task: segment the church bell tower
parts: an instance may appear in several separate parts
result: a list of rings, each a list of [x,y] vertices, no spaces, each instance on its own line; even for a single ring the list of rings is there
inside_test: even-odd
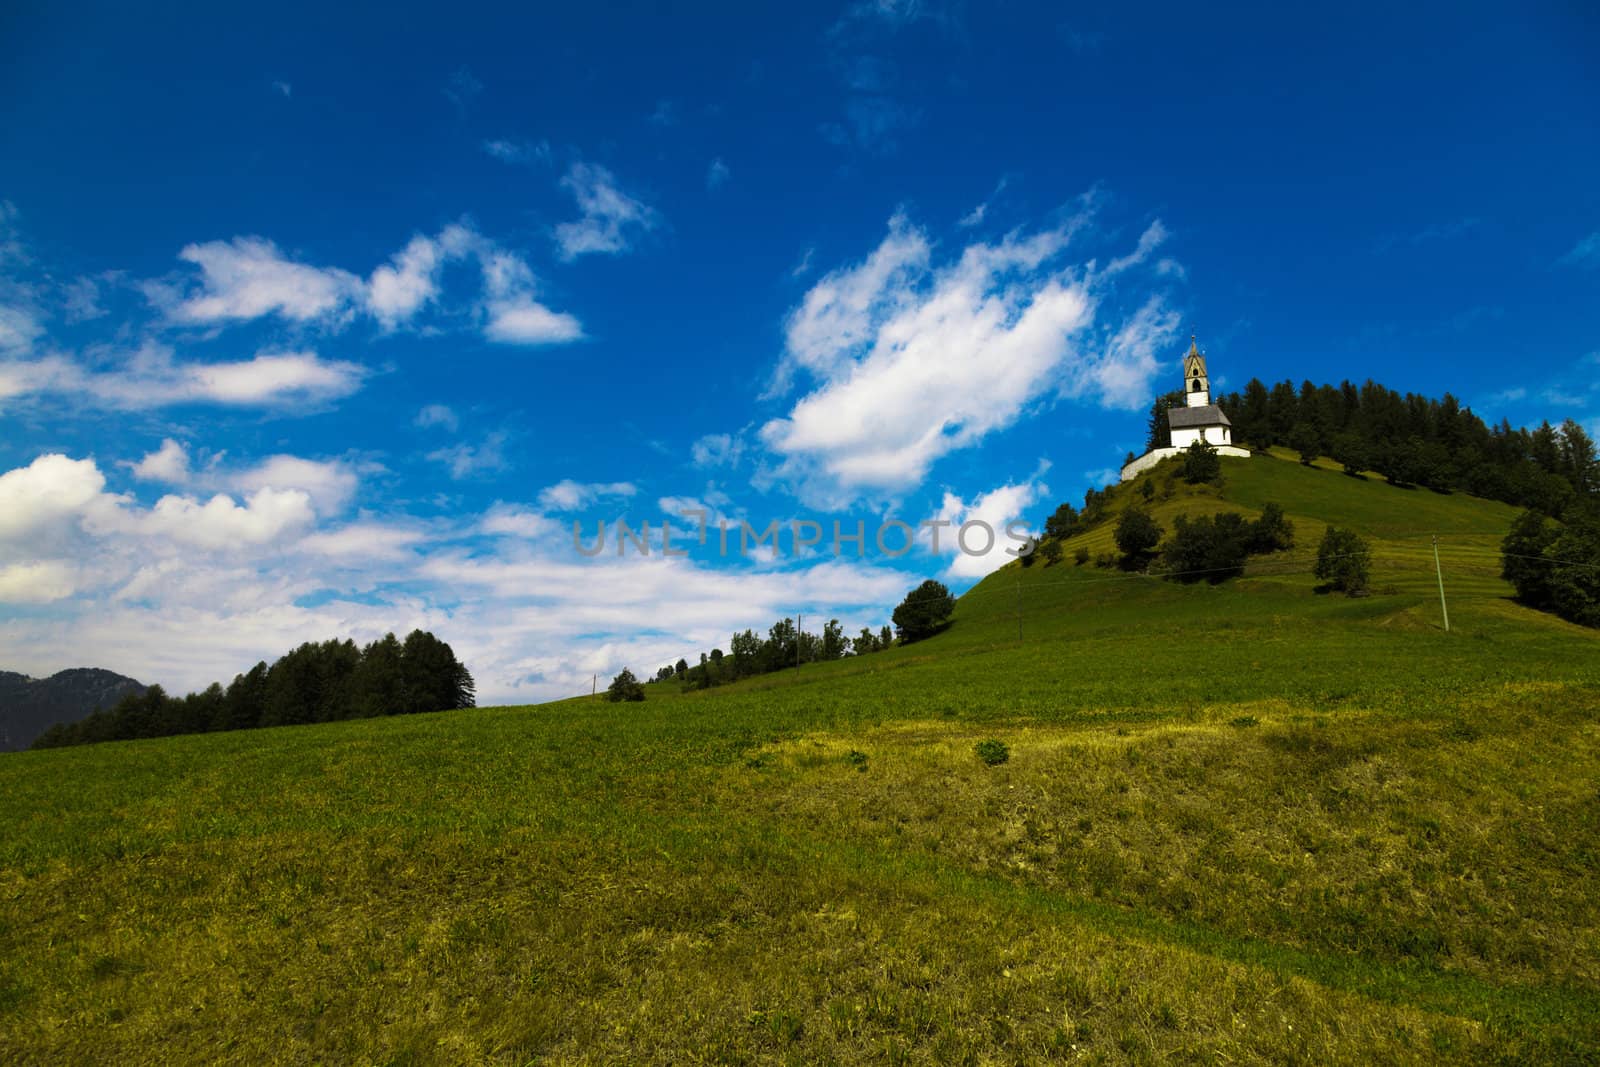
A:
[[[1206,407],[1211,403],[1207,368],[1205,358],[1198,350],[1194,335],[1192,335],[1190,349],[1183,360],[1185,377],[1186,405],[1191,408]]]

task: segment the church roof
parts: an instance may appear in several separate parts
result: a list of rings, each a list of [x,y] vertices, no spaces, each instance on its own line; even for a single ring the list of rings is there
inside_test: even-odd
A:
[[[1179,429],[1216,426],[1231,426],[1231,422],[1218,406],[1213,404],[1199,407],[1174,407],[1167,410],[1169,429]]]

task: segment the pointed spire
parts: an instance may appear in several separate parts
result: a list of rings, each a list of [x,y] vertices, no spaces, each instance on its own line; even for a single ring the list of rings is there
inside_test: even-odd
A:
[[[1189,354],[1192,356],[1196,356],[1200,354],[1197,347],[1196,335],[1192,331],[1191,336],[1191,349]]]

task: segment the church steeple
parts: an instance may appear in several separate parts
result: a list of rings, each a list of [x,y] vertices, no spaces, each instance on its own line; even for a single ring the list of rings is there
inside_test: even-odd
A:
[[[1183,365],[1185,380],[1186,405],[1191,408],[1207,406],[1211,404],[1208,375],[1205,357],[1198,349],[1195,335],[1191,334],[1191,348],[1184,358]]]

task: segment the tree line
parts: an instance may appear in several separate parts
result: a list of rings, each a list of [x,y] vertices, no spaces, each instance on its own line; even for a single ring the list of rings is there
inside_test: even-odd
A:
[[[685,659],[660,667],[653,678],[643,684],[626,668],[609,685],[606,698],[613,702],[645,700],[647,685],[677,682],[686,690],[706,689],[748,677],[796,667],[805,662],[825,662],[882,651],[898,643],[911,643],[944,629],[956,603],[944,584],[928,579],[912,590],[893,613],[894,628],[884,624],[877,632],[865,626],[855,638],[847,637],[839,620],[830,618],[819,635],[799,630],[793,619],[785,618],[773,623],[764,640],[749,628],[732,636],[728,654],[718,647],[700,655],[699,663],[693,666]]]
[[[1393,484],[1463,492],[1560,517],[1572,504],[1591,501],[1600,487],[1600,470],[1594,442],[1577,422],[1569,418],[1558,428],[1545,421],[1533,430],[1512,428],[1506,419],[1492,428],[1448,392],[1440,399],[1400,393],[1369,380],[1359,387],[1347,380],[1336,386],[1305,381],[1297,388],[1287,379],[1270,387],[1253,378],[1241,392],[1229,392],[1216,401],[1232,424],[1234,442],[1260,450],[1280,444],[1300,453],[1306,461],[1325,455],[1342,464],[1349,473],[1376,472]],[[1158,396],[1151,408],[1146,443],[1152,449],[1171,445],[1166,411],[1185,402],[1181,391]]]
[[[833,661],[849,655],[862,655],[888,648],[894,643],[894,635],[887,624],[877,631],[864,627],[855,638],[847,637],[839,620],[830,618],[819,635],[800,630],[793,618],[783,618],[770,626],[764,639],[750,628],[732,635],[727,653],[718,647],[699,654],[699,663],[693,664],[681,657],[675,664],[663,665],[645,685],[677,682],[687,690],[707,689],[749,677],[793,668],[804,662]],[[630,671],[625,670],[628,680],[619,675],[607,693],[612,700],[644,699],[644,691]]]
[[[416,630],[402,642],[391,633],[361,648],[350,639],[303,644],[270,665],[262,661],[224,688],[219,682],[183,697],[168,696],[158,685],[74,723],[56,725],[35,740],[33,747],[42,748],[131,739],[333,721],[475,707],[475,684],[469,671],[457,659],[451,647],[428,632]]]

